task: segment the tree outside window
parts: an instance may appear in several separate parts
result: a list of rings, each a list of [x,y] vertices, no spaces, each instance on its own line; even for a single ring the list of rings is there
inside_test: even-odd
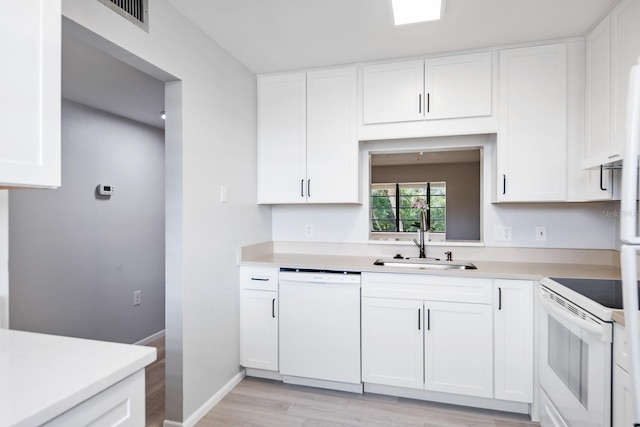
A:
[[[371,232],[418,232],[421,206],[428,206],[427,215],[432,233],[446,233],[446,182],[434,182],[424,183],[405,183],[371,184]]]

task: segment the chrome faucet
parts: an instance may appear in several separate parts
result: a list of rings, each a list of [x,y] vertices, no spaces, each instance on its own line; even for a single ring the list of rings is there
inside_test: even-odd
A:
[[[420,216],[419,237],[419,241],[415,241],[417,240],[413,238],[413,242],[418,246],[419,250],[419,258],[426,258],[425,241],[425,231],[429,231],[429,226],[427,223],[425,211],[424,209],[420,209]]]

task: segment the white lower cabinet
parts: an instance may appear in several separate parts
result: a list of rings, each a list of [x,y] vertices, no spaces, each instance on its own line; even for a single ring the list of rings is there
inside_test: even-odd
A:
[[[368,383],[427,390],[462,395],[493,398],[493,317],[491,299],[492,279],[461,279],[446,277],[393,274],[363,273],[362,332],[363,382]],[[404,298],[392,298],[393,293]]]
[[[624,325],[614,324],[614,354],[612,403],[612,417],[613,427],[628,427],[634,425],[633,407],[633,398],[631,388],[631,378],[628,371],[629,367],[627,348],[627,344]]]
[[[533,307],[534,283],[526,280],[503,280],[495,279],[494,284],[494,344],[495,398],[505,400],[529,403],[533,401]]]
[[[278,371],[278,268],[271,268],[240,267],[240,348],[241,358],[240,363],[242,367],[274,371]]]
[[[425,301],[424,305],[425,325],[425,348],[424,352],[425,374],[424,388],[428,390],[489,398],[493,397],[492,305]]]
[[[362,380],[366,382],[418,389],[423,389],[424,383],[423,344],[424,340],[422,315],[423,305],[422,301],[375,298],[362,298]]]
[[[103,427],[110,427],[141,426],[145,424],[145,371],[142,369],[133,374],[55,418],[43,425],[49,427],[84,426]]]

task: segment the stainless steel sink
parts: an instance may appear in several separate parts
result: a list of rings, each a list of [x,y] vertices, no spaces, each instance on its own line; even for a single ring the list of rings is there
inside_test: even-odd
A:
[[[462,270],[478,268],[472,263],[467,263],[448,261],[442,261],[430,259],[418,258],[385,258],[381,259],[377,259],[374,263],[374,265],[393,267],[401,267],[438,270],[448,270],[457,269]]]

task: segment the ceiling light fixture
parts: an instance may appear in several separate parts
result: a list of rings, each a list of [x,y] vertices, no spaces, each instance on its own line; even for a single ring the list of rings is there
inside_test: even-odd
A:
[[[391,0],[395,25],[400,25],[441,19],[442,13],[444,9],[444,0]]]
[[[166,120],[166,115],[165,111],[162,111],[161,114],[161,118],[164,120]]]

